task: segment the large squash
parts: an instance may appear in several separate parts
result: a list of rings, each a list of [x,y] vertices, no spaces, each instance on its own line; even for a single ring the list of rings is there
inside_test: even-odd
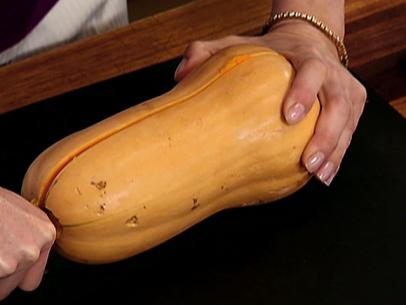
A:
[[[284,122],[281,112],[282,101],[291,83],[294,71],[286,59],[270,49],[256,46],[239,46],[224,50],[213,57],[168,93],[131,108],[64,139],[50,147],[35,160],[25,176],[22,192],[23,196],[47,211],[59,223],[60,233],[56,243],[60,253],[73,260],[86,263],[106,263],[126,258],[156,246],[220,210],[273,201],[295,192],[308,181],[309,175],[301,165],[301,153],[313,133],[319,110],[319,102],[315,103],[309,114],[300,124],[289,126]]]

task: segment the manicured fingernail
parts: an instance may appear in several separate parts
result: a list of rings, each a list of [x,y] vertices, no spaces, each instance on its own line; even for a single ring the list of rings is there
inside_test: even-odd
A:
[[[334,164],[330,161],[328,161],[322,168],[318,173],[317,176],[321,182],[322,181],[325,185],[329,186],[335,175],[335,168]]]
[[[330,186],[331,183],[335,177],[338,171],[338,169],[337,167],[330,176],[330,178],[324,183],[328,186]]]
[[[295,104],[289,108],[287,115],[287,121],[289,124],[293,124],[298,122],[304,117],[304,113],[305,109],[303,105],[299,103],[297,103]]]
[[[322,163],[323,162],[325,157],[323,153],[321,152],[317,152],[310,157],[306,163],[306,167],[309,172],[312,173],[316,171]]]
[[[174,78],[176,79],[178,74],[182,71],[184,66],[186,62],[186,59],[182,59],[182,60],[175,71]]]

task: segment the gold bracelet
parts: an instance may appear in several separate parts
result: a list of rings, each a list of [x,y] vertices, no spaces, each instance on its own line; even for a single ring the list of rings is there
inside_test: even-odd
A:
[[[270,18],[266,24],[263,29],[264,34],[268,32],[275,24],[281,21],[288,19],[298,19],[303,20],[309,23],[314,26],[327,36],[334,44],[336,47],[340,61],[347,69],[349,60],[347,51],[343,41],[339,36],[330,29],[321,21],[314,16],[304,13],[293,11],[282,12],[277,14]]]

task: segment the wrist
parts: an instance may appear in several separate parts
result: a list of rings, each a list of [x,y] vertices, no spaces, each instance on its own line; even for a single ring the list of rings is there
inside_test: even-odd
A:
[[[274,0],[272,8],[271,17],[279,13],[287,11],[296,11],[314,16],[320,20],[325,24],[342,39],[344,38],[345,30],[344,14],[345,0],[289,0],[291,1],[283,0]]]
[[[264,29],[265,34],[270,28],[274,34],[281,26],[285,35],[293,34],[297,37],[307,38],[308,43],[311,42],[318,44],[323,44],[330,49],[334,46],[335,52],[340,62],[346,67],[348,67],[348,54],[342,39],[320,20],[314,16],[299,12],[290,11],[288,12],[283,12],[272,17],[268,22]]]

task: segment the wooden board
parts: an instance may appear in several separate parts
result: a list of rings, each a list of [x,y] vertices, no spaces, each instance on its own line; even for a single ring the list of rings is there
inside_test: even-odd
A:
[[[4,67],[0,68],[0,114],[9,111],[110,78],[181,56],[187,44],[194,40],[203,39],[213,39],[232,34],[257,34],[268,19],[272,0],[231,0],[227,1],[217,0],[200,0],[135,22],[126,27],[74,43]],[[406,14],[404,1],[369,0],[350,0],[346,6],[347,28],[346,42],[350,53],[351,68],[367,81],[374,83],[374,79],[382,79],[382,73],[388,67],[384,64],[379,66],[379,62],[390,63],[396,68],[398,61],[405,57],[399,56],[406,48],[406,24],[402,17]],[[406,95],[403,85],[395,91],[390,89],[392,100]],[[390,79],[392,73],[388,73]]]
[[[406,3],[404,0],[395,0],[389,1],[371,0],[367,1],[361,0],[354,0],[352,1],[347,1],[346,14],[346,30],[347,34],[346,41],[351,61],[351,69],[359,76],[368,82],[368,84],[388,101],[406,118],[406,99],[401,97],[406,97],[406,89],[405,85],[406,79]],[[399,100],[395,103],[391,103],[395,100]]]

